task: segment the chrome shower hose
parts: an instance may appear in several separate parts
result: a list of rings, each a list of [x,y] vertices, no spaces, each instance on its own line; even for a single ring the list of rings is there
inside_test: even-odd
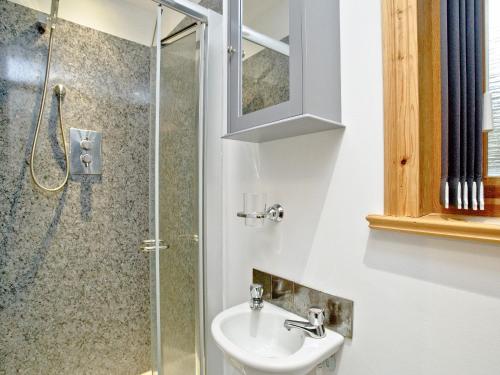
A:
[[[64,132],[62,109],[62,101],[66,92],[62,85],[57,85],[55,88],[55,92],[58,102],[58,117],[62,140],[65,158],[66,168],[65,178],[61,184],[53,188],[44,186],[37,179],[34,168],[34,161],[37,142],[44,111],[46,97],[51,63],[53,35],[54,35],[55,25],[53,24],[50,28],[49,42],[45,75],[43,90],[40,107],[38,115],[36,128],[33,140],[30,161],[30,171],[33,182],[39,188],[48,192],[57,192],[64,188],[69,178],[69,157]]]

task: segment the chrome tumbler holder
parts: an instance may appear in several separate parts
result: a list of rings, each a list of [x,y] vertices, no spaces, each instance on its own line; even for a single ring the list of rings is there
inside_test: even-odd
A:
[[[237,217],[248,219],[264,219],[266,218],[274,222],[282,222],[284,215],[284,208],[279,204],[274,204],[263,212],[238,212]]]

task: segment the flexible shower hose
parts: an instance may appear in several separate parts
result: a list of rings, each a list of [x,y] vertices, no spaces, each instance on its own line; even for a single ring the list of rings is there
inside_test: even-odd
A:
[[[69,157],[64,132],[62,110],[62,101],[65,93],[60,89],[58,92],[56,89],[56,95],[58,102],[58,111],[59,123],[64,151],[65,156],[66,170],[65,178],[61,184],[53,188],[43,186],[37,179],[34,169],[34,161],[37,142],[39,132],[43,116],[47,91],[50,70],[51,62],[52,48],[53,36],[55,28],[55,23],[50,28],[49,42],[45,75],[43,90],[40,107],[38,115],[37,124],[33,140],[31,153],[30,166],[30,171],[32,179],[36,186],[45,191],[50,192],[56,192],[61,190],[67,183],[69,176]]]

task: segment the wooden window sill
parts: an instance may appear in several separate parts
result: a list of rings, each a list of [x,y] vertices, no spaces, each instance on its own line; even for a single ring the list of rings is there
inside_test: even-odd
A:
[[[500,244],[500,218],[493,218],[461,216],[438,214],[431,214],[417,218],[394,216],[374,215],[370,215],[366,218],[369,223],[369,228],[376,229],[397,231],[416,234],[436,236],[457,239],[479,241]]]

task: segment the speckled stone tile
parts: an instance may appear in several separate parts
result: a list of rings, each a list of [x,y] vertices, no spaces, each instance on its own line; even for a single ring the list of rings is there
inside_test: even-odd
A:
[[[264,299],[278,306],[294,313],[306,319],[307,315],[308,309],[312,307],[317,307],[325,309],[325,326],[339,333],[348,338],[352,338],[353,332],[353,309],[354,305],[353,301],[322,292],[265,272],[253,269],[253,282],[257,282],[263,284],[270,279],[272,280],[272,285],[271,295],[264,293]]]
[[[147,236],[148,220],[149,48],[65,21],[60,20],[55,35],[50,84],[35,165],[43,184],[54,185],[64,176],[64,158],[57,121],[56,101],[51,90],[56,83],[63,83],[68,90],[63,106],[66,138],[70,127],[103,131],[103,176],[73,177],[61,193],[47,194],[35,188],[30,178],[28,161],[40,101],[49,34],[41,35],[36,31],[37,12],[4,0],[0,0],[0,205],[0,374],[140,374],[150,368],[149,259],[137,251],[138,243]]]
[[[244,59],[242,66],[242,114],[249,113],[275,105],[290,100],[289,79],[289,57],[269,49],[264,49],[254,55]]]

